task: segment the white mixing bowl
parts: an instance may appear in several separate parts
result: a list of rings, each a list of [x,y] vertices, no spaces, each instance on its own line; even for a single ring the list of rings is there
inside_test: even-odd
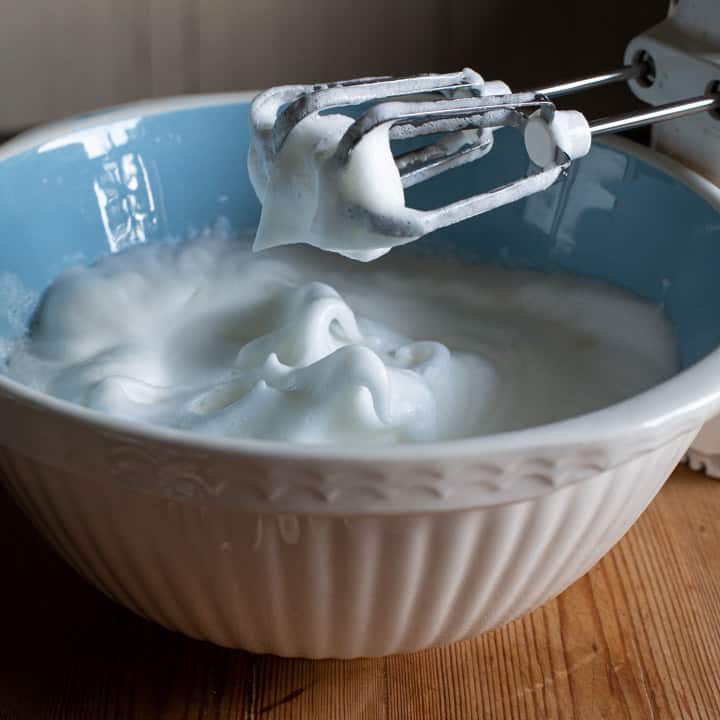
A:
[[[550,599],[585,572],[621,537],[654,496],[720,399],[720,319],[716,268],[720,267],[718,192],[699,178],[642,150],[623,144],[597,147],[554,189],[423,241],[425,249],[524,267],[566,270],[605,279],[665,304],[680,343],[683,369],[671,379],[625,402],[586,415],[532,429],[446,443],[361,450],[296,447],[270,442],[212,439],[113,419],[40,394],[0,376],[0,464],[3,480],[39,529],[82,575],[117,601],[167,627],[223,645],[290,656],[347,658],[409,651],[464,638],[504,624]],[[247,141],[246,98],[233,95],[157,102],[127,107],[34,132],[0,149],[0,289],[0,337],[11,338],[24,331],[28,308],[61,267],[133,244],[186,234],[221,217],[235,230],[255,223],[258,210],[243,167]],[[419,205],[460,186],[465,191],[509,167],[521,173],[525,162],[512,138],[485,160],[417,191]]]

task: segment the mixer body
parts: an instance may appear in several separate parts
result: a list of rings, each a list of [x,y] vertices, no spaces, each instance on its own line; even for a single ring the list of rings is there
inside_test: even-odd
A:
[[[720,4],[715,0],[691,0],[687,2],[673,2],[667,19],[632,40],[628,45],[625,56],[626,62],[633,63],[646,53],[652,58],[655,71],[654,81],[649,83],[642,78],[629,79],[629,86],[636,96],[645,102],[655,106],[693,95],[713,92],[720,81]],[[655,149],[674,158],[720,185],[720,122],[717,113],[700,113],[653,126],[652,142]]]
[[[690,0],[686,2],[672,2],[668,17],[662,22],[632,40],[627,47],[625,59],[628,63],[634,62],[645,53],[651,56],[655,67],[655,80],[650,84],[634,78],[629,81],[630,87],[638,98],[653,105],[666,103],[688,95],[716,91],[720,83],[720,4],[715,0]],[[652,145],[658,151],[679,161],[691,169],[703,175],[716,185],[720,185],[720,117],[717,112],[697,114],[653,126]],[[689,465],[697,470],[703,470],[711,476],[720,478],[720,417],[705,425],[688,454]]]

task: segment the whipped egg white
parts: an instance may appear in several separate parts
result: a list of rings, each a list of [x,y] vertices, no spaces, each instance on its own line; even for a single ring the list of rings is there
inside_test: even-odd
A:
[[[180,244],[141,246],[62,273],[45,293],[27,335],[13,346],[4,367],[10,376],[44,392],[110,415],[220,436],[259,438],[309,444],[357,445],[430,442],[516,429],[570,417],[620,401],[673,375],[679,363],[671,328],[660,309],[621,290],[585,279],[473,267],[435,258],[386,257],[367,266],[301,245],[253,255],[246,242],[207,236]]]

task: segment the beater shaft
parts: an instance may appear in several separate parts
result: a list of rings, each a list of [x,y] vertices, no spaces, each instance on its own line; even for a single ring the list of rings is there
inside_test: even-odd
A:
[[[637,63],[592,76],[566,81],[534,90],[534,92],[550,97],[557,97],[593,88],[642,77],[653,71],[651,63],[642,60]]]
[[[715,109],[720,108],[720,95],[712,94],[682,100],[653,107],[646,110],[629,112],[617,116],[601,118],[590,123],[590,128],[593,136],[616,132],[622,132],[627,130]],[[533,90],[534,93],[551,98],[619,82],[646,77],[654,78],[654,67],[651,60],[642,59],[636,63],[596,75],[563,82]]]
[[[698,97],[658,106],[645,110],[623,114],[613,117],[601,118],[590,123],[590,129],[593,136],[628,130],[634,128],[656,123],[715,109],[720,108],[720,96],[716,95]]]

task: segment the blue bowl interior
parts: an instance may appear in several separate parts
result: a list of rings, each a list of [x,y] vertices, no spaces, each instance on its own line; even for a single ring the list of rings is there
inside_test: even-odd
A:
[[[248,140],[248,105],[240,102],[175,110],[129,119],[104,120],[99,115],[97,127],[73,131],[0,162],[0,338],[14,338],[24,330],[33,302],[61,269],[140,243],[185,237],[222,219],[229,230],[243,232],[256,225],[260,210],[247,176],[245,160]],[[567,178],[548,191],[433,234],[399,252],[453,253],[465,261],[552,272],[565,271],[603,280],[658,303],[662,303],[676,330],[683,367],[695,362],[720,344],[720,296],[714,283],[720,263],[720,216],[711,206],[676,179],[619,150],[598,143],[587,157],[573,165]],[[527,164],[518,134],[513,131],[498,132],[494,151],[481,161],[456,170],[410,190],[410,205],[427,209],[523,175]]]

